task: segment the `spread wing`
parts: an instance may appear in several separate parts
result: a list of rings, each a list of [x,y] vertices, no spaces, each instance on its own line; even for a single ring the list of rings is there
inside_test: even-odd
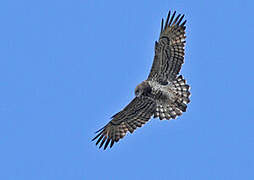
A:
[[[134,98],[122,111],[121,111],[116,114],[111,118],[113,118],[108,124],[98,131],[95,133],[98,133],[95,138],[94,137],[92,141],[98,138],[98,139],[96,143],[96,146],[99,142],[100,144],[99,148],[101,148],[105,142],[104,149],[105,150],[106,149],[110,142],[110,148],[113,146],[114,142],[118,142],[119,140],[120,139],[124,137],[128,131],[132,133],[133,133],[136,128],[140,127],[144,124],[150,119],[154,112],[156,107],[155,102],[152,98],[142,96]]]
[[[170,81],[174,80],[179,72],[184,61],[184,55],[185,37],[186,39],[185,32],[185,26],[186,20],[182,22],[184,15],[179,14],[176,18],[175,16],[176,12],[175,11],[170,18],[170,10],[169,12],[164,27],[163,18],[161,25],[161,31],[159,41],[155,43],[155,55],[153,63],[152,68],[148,77],[148,80],[153,80],[158,82],[162,81],[164,82],[169,80]]]

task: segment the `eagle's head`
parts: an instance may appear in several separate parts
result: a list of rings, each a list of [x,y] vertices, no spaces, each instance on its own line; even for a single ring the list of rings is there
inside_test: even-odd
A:
[[[148,82],[146,81],[144,81],[138,85],[137,86],[135,89],[135,96],[138,97],[142,95],[146,95],[151,92],[151,88]]]

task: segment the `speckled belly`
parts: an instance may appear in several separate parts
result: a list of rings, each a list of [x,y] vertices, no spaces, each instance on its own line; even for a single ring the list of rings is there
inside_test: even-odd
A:
[[[163,101],[168,104],[169,102],[169,104],[174,102],[176,97],[176,95],[171,85],[171,84],[166,85],[162,85],[156,82],[150,81],[149,83],[152,88],[152,94],[154,94],[157,98],[159,101]]]

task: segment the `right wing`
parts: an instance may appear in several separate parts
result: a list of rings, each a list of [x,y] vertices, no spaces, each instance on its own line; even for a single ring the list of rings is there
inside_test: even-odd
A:
[[[148,80],[152,80],[160,82],[165,82],[175,80],[176,76],[180,71],[181,67],[184,62],[184,55],[185,37],[186,39],[185,32],[185,26],[186,20],[181,23],[182,19],[183,19],[184,15],[179,14],[175,19],[176,12],[174,12],[170,19],[170,10],[166,20],[165,27],[164,27],[162,18],[161,31],[160,35],[159,42],[156,41],[155,48],[155,55],[153,63],[152,68],[148,77]]]
[[[104,149],[105,150],[106,149],[110,142],[110,148],[113,146],[114,142],[117,142],[126,135],[127,131],[128,131],[132,133],[137,127],[141,127],[144,124],[150,119],[154,112],[156,107],[156,104],[154,100],[148,97],[144,96],[139,96],[141,97],[136,97],[121,111],[116,114],[112,117],[113,119],[105,126],[101,129],[96,132],[97,133],[96,137],[91,140],[93,141],[98,138],[98,139],[96,143],[96,146],[99,142],[100,144],[99,148],[101,148],[105,142]]]

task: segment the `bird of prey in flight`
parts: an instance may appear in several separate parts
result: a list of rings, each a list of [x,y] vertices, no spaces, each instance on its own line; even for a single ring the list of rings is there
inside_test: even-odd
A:
[[[161,120],[165,120],[174,119],[186,111],[187,105],[190,101],[190,86],[186,84],[186,81],[182,75],[178,75],[180,71],[181,67],[184,62],[184,58],[185,38],[186,20],[183,21],[184,15],[176,15],[175,11],[172,13],[169,11],[165,24],[163,18],[161,24],[161,30],[159,40],[155,42],[155,53],[153,63],[148,78],[135,87],[135,97],[126,107],[116,114],[112,116],[112,120],[102,128],[96,132],[97,134],[92,140],[97,140],[96,145],[100,143],[99,148],[101,148],[104,144],[104,151],[110,143],[110,148],[117,142],[126,135],[127,132],[133,133],[137,127],[142,127],[152,116]]]

